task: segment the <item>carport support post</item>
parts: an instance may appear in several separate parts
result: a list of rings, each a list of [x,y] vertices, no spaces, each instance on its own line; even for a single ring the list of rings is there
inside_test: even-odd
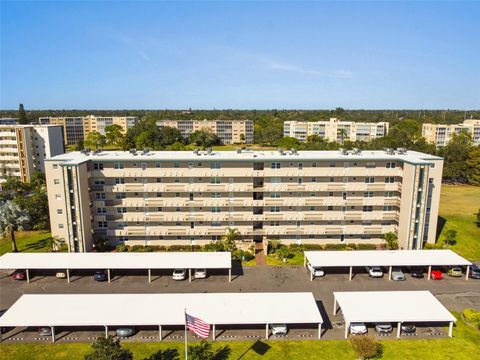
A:
[[[159,325],[159,341],[162,341],[162,327],[163,326]]]
[[[189,281],[190,283],[192,279],[191,276],[191,270],[189,267],[188,271],[189,277]]]
[[[213,340],[216,340],[216,333],[215,324],[213,324],[212,327],[212,334]]]
[[[392,266],[390,266],[389,269],[389,280],[391,280],[392,272]]]
[[[26,269],[26,273],[27,283],[30,283],[29,269]]]
[[[321,339],[322,328],[322,324],[320,322],[318,325],[318,339]]]
[[[397,325],[397,338],[400,338],[401,330],[401,322],[398,322]]]
[[[349,338],[348,337],[349,326],[350,326],[349,322],[345,321],[345,339]]]
[[[109,326],[105,325],[105,337],[108,338],[108,327]]]
[[[229,282],[230,282],[233,280],[231,279],[232,271],[230,267],[228,271],[229,273]]]
[[[151,269],[148,269],[148,280],[150,284],[151,282]]]
[[[55,327],[53,326],[51,326],[52,342],[53,344],[55,341]]]
[[[449,331],[448,336],[451,337],[452,337],[453,333],[453,322],[450,322],[449,325]]]
[[[111,281],[111,276],[110,269],[107,269],[108,279],[109,284]]]
[[[350,266],[349,271],[349,281],[353,280],[352,279],[352,274],[353,268],[354,267]]]
[[[468,280],[469,276],[470,267],[471,266],[467,265],[466,270],[466,275],[465,280]]]
[[[69,284],[70,282],[70,274],[69,269],[66,269],[67,281]]]
[[[431,268],[433,267],[429,266],[428,269],[427,281],[428,280],[430,280],[431,274]]]
[[[269,335],[269,325],[267,322],[265,329],[266,333],[265,332],[265,337],[268,341]]]

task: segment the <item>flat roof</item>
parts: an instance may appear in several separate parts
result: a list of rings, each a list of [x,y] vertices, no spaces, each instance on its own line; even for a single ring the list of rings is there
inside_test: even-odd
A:
[[[472,263],[454,252],[450,250],[360,250],[356,251],[305,251],[304,254],[308,262],[313,266],[328,267],[367,266],[435,266],[457,265],[464,266],[471,265]]]
[[[197,155],[192,151],[151,151],[145,154],[140,151],[133,154],[128,151],[103,151],[97,154],[77,152],[71,152],[49,158],[45,161],[56,161],[65,162],[65,165],[73,165],[82,163],[89,160],[94,161],[187,161],[282,161],[301,161],[305,160],[316,161],[327,161],[331,160],[348,161],[398,161],[419,164],[430,164],[432,160],[443,160],[439,157],[414,151],[407,151],[403,153],[396,151],[392,154],[377,150],[364,150],[356,154],[351,153],[343,154],[339,151],[298,151],[295,153],[286,150],[282,154],[278,151],[262,151],[244,150],[239,153],[236,151],[213,151],[209,154],[205,151],[199,151]]]
[[[456,318],[428,291],[364,291],[359,292],[334,292],[334,297],[342,311],[345,321],[349,323],[356,322],[455,322]]]
[[[22,295],[0,318],[0,326],[73,326],[138,325],[183,325],[185,308],[189,314],[199,318],[210,324],[226,324],[323,323],[322,317],[312,293],[302,292],[298,293],[214,293],[160,294],[32,294]]]
[[[232,266],[230,252],[159,252],[137,253],[111,253],[7,253],[0,257],[0,269],[164,269],[187,268],[230,269]]]

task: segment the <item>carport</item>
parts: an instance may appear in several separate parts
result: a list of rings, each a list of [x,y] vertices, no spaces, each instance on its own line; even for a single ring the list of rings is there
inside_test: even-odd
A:
[[[187,269],[190,282],[192,278],[191,269],[228,269],[229,277],[229,281],[231,281],[231,271],[232,265],[230,252],[162,252],[140,253],[118,253],[110,252],[108,253],[7,253],[0,257],[0,269],[25,269],[27,277],[27,282],[30,282],[30,277],[29,270],[44,270],[48,269],[53,270],[66,270],[67,280],[70,283],[70,270],[77,269],[85,270],[90,269],[106,269],[109,283],[111,280],[111,271],[121,269],[125,270],[142,269],[147,270],[148,274],[148,281],[152,282],[151,269]]]
[[[470,267],[472,263],[450,250],[361,250],[357,251],[304,251],[304,267],[309,263],[315,267],[349,267],[349,280],[352,280],[353,268],[357,267],[374,266],[389,267],[389,281],[391,278],[392,268],[396,266],[417,266],[428,267],[428,274],[427,279],[430,280],[432,266],[466,266],[466,274],[465,279],[468,280]],[[313,275],[311,272],[309,280],[313,280]]]
[[[347,338],[349,330],[350,324],[355,322],[368,323],[397,323],[397,338],[400,338],[401,324],[405,322],[414,323],[425,323],[430,322],[449,323],[449,337],[452,337],[453,324],[457,319],[428,291],[372,291],[370,292],[334,292],[334,305],[333,314],[335,315],[337,311],[337,303],[342,312],[345,322],[345,338]]]
[[[104,327],[107,336],[109,326],[158,326],[159,338],[162,341],[162,327],[185,325],[185,312],[201,319],[211,325],[213,341],[216,336],[216,326],[265,324],[266,338],[269,338],[269,324],[318,324],[318,339],[321,335],[321,327],[323,320],[313,294],[305,293],[201,293],[179,294],[34,294],[22,295],[7,311],[0,319],[0,327],[37,327],[50,326],[52,330],[52,341],[55,342],[55,327],[64,327],[97,326]]]

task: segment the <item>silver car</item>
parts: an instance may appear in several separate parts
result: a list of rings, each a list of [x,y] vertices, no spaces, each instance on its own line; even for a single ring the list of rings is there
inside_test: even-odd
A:
[[[116,335],[119,337],[129,337],[135,334],[135,329],[132,327],[123,327],[121,328],[117,328],[116,331]]]
[[[392,275],[391,273],[392,280],[397,281],[403,281],[406,279],[405,275],[400,267],[394,267],[392,270]]]
[[[378,333],[391,333],[393,330],[393,328],[391,324],[389,323],[379,323],[375,325],[375,331]]]

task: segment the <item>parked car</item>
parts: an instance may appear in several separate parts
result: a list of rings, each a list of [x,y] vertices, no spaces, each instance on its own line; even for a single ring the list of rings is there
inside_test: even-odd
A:
[[[408,323],[403,323],[401,326],[401,330],[403,333],[407,333],[410,334],[415,333],[416,329],[416,326],[412,324]]]
[[[271,324],[270,327],[273,335],[286,335],[288,330],[286,324]]]
[[[25,270],[16,270],[11,274],[11,278],[14,280],[26,280],[26,274]]]
[[[410,271],[410,273],[411,277],[416,278],[424,278],[424,268],[418,267],[412,267]]]
[[[473,263],[472,264],[470,268],[470,278],[476,279],[480,279],[480,268],[477,264]]]
[[[459,277],[463,276],[463,272],[461,268],[456,266],[454,267],[449,268],[448,272],[448,276],[455,277]]]
[[[383,273],[382,269],[378,266],[373,266],[371,267],[365,267],[366,271],[368,272],[369,276],[375,278],[379,278],[383,277]]]
[[[353,334],[363,334],[367,333],[367,328],[365,324],[363,323],[351,323],[350,326],[350,332]]]
[[[406,279],[404,274],[401,268],[399,267],[393,267],[392,272],[392,280],[397,281],[403,281]]]
[[[207,270],[203,268],[204,269],[195,269],[194,276],[195,279],[203,279],[207,277]]]
[[[172,276],[173,280],[184,280],[186,276],[186,270],[184,269],[174,269]]]
[[[435,280],[439,280],[443,279],[443,274],[441,270],[436,269],[431,271],[431,279]]]
[[[50,336],[52,335],[51,328],[49,327],[40,327],[38,331],[38,335],[41,336]]]
[[[94,274],[94,280],[100,282],[107,281],[108,279],[106,271],[102,270],[100,271],[96,271]]]
[[[379,323],[375,325],[375,331],[378,333],[391,333],[393,330],[393,328],[391,324],[389,323]]]
[[[57,277],[55,278],[64,279],[66,278],[66,272],[61,271],[57,271],[55,276]]]
[[[131,327],[122,327],[116,329],[116,335],[119,337],[127,337],[131,336],[135,334],[135,328]]]
[[[314,267],[309,263],[308,262],[307,267],[313,275],[315,277],[323,277],[325,274],[324,270],[320,267]]]

